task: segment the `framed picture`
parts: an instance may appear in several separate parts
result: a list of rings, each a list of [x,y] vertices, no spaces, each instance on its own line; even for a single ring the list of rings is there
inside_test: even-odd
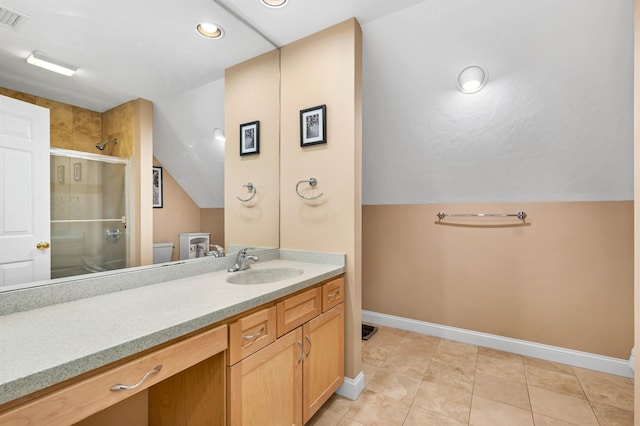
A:
[[[259,121],[249,122],[251,123],[240,124],[240,154],[241,156],[259,153]]]
[[[326,104],[306,109],[300,111],[300,143],[302,147],[310,145],[321,144],[326,143]]]
[[[162,167],[157,167],[153,166],[153,208],[163,208],[163,188]]]

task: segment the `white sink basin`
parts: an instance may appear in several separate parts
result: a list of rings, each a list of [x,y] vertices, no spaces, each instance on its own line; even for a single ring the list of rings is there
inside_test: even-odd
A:
[[[301,275],[304,271],[302,269],[289,267],[275,267],[269,268],[251,269],[244,271],[230,273],[230,275],[226,278],[226,282],[233,284],[263,284],[281,281]]]

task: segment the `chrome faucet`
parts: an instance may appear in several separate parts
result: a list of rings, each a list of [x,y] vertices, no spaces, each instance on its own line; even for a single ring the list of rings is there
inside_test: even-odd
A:
[[[236,263],[233,267],[228,269],[228,272],[244,271],[245,270],[250,269],[249,261],[257,262],[260,259],[254,255],[248,255],[246,251],[253,248],[242,248],[237,254],[237,258]]]

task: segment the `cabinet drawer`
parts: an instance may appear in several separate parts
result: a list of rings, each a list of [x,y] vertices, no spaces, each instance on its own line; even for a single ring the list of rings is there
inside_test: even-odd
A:
[[[36,425],[45,424],[49,426],[60,425],[69,425],[117,403],[173,375],[227,349],[227,326],[223,325],[143,356],[51,393],[0,415],[0,422],[3,426],[32,424]],[[139,386],[129,390],[110,390],[115,385],[134,385],[140,382]],[[148,374],[158,366],[162,366],[158,372]],[[145,381],[140,380],[147,374]]]
[[[322,287],[317,287],[296,295],[277,303],[277,327],[278,337],[280,337],[311,319],[320,314],[322,310],[321,302],[322,298]]]
[[[330,309],[344,301],[344,278],[340,277],[327,283],[322,286],[322,312],[325,312]]]
[[[241,318],[229,325],[229,365],[232,365],[249,355],[275,341],[276,337],[276,307],[272,306]]]

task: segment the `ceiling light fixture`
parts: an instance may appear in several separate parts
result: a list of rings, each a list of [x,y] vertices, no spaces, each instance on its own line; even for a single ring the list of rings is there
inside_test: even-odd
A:
[[[287,4],[288,0],[261,0],[261,3],[266,6],[270,8],[279,8],[283,7]]]
[[[40,52],[35,51],[25,60],[30,64],[67,76],[72,76],[78,69],[78,68],[64,63],[60,61],[47,57]]]
[[[459,89],[462,93],[469,94],[479,92],[485,85],[488,78],[488,74],[482,67],[474,65],[465,68],[459,73],[457,84]]]
[[[214,135],[214,139],[220,142],[224,143],[226,139],[225,136],[224,132],[222,129],[218,128],[214,128],[214,132],[213,130]]]
[[[198,33],[203,36],[207,38],[214,39],[218,39],[223,37],[224,33],[223,29],[217,25],[212,23],[206,22],[198,24],[196,28]]]

